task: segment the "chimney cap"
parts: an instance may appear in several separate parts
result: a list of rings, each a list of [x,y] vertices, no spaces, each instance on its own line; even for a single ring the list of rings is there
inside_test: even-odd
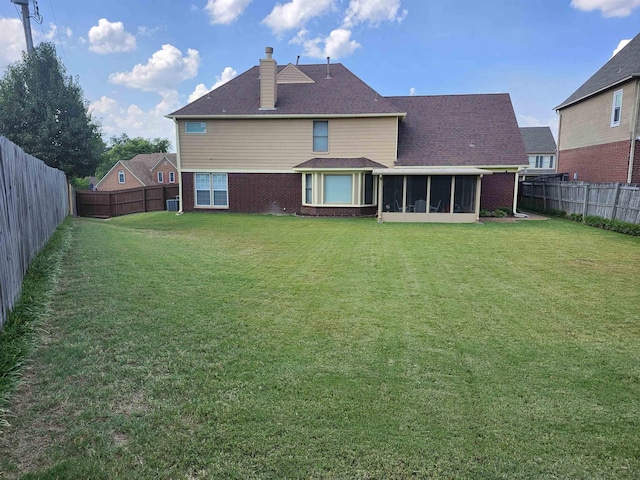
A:
[[[266,46],[268,47],[265,48],[265,52],[268,59],[271,59],[272,57],[273,51],[273,47]]]

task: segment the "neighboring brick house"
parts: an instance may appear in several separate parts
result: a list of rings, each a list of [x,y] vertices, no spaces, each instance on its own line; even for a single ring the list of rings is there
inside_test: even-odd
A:
[[[531,178],[548,175],[555,175],[556,171],[556,164],[557,146],[551,131],[550,127],[521,127],[520,129],[529,163],[529,167],[523,170],[520,174],[521,179]]]
[[[639,104],[640,100],[640,35],[637,35],[556,109],[560,116],[559,137],[559,155],[557,169],[558,173],[568,173],[569,179],[593,182],[607,182],[640,183]]]
[[[260,64],[168,116],[175,121],[178,150],[178,169],[181,176],[180,209],[187,212],[200,210],[265,213],[296,213],[306,215],[375,216],[385,221],[477,222],[480,208],[515,207],[518,171],[528,164],[509,94],[382,97],[341,64],[277,65],[269,46]]]
[[[176,165],[176,154],[162,153],[154,153],[150,154],[138,154],[130,160],[119,160],[96,185],[96,189],[100,191],[110,191],[127,189],[146,186],[178,183],[178,171]]]

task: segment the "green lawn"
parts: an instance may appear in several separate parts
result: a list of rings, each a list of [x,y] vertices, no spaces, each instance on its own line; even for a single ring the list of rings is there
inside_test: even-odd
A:
[[[0,438],[0,476],[34,478],[496,478],[640,478],[640,239],[559,220],[478,225],[378,224],[372,219],[320,219],[222,214],[175,214],[161,212],[102,220],[74,219],[71,248],[63,261],[58,288],[24,382],[12,398],[10,426]]]

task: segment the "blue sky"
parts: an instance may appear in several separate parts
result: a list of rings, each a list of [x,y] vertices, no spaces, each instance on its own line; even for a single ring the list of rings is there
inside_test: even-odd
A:
[[[168,138],[176,145],[173,122],[163,117],[219,84],[257,64],[267,46],[274,46],[274,57],[280,64],[295,63],[298,54],[302,63],[324,63],[328,54],[333,62],[341,62],[382,95],[423,95],[509,92],[520,126],[550,125],[555,135],[558,123],[554,109],[609,59],[621,41],[631,39],[640,32],[640,0],[446,0],[201,0],[181,1],[169,0],[112,0],[108,2],[81,2],[74,0],[41,0],[38,5],[42,23],[32,22],[34,41],[53,40],[70,74],[77,76],[95,116],[101,120],[105,137],[126,133],[131,136]],[[24,45],[24,35],[15,4],[5,0],[0,5],[0,70],[19,58]]]

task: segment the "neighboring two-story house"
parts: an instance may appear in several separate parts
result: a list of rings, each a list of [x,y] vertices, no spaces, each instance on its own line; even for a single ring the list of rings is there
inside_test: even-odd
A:
[[[640,35],[637,35],[619,52],[560,105],[556,109],[560,116],[559,137],[559,153],[557,169],[558,173],[568,173],[570,180],[579,180],[593,182],[609,182],[640,183],[639,125],[640,79]]]
[[[520,173],[520,177],[524,179],[548,175],[552,175],[556,173],[556,164],[557,146],[550,127],[521,127],[520,129],[529,163],[529,166]]]
[[[234,212],[275,213],[294,213],[306,215],[375,216],[384,221],[424,221],[477,222],[480,208],[515,207],[518,170],[528,165],[509,94],[391,97],[381,96],[341,64],[286,65],[278,66],[269,47],[260,64],[170,115],[176,125],[181,211],[224,210]]]
[[[96,189],[100,191],[113,191],[155,185],[172,184],[177,184],[179,179],[176,161],[176,154],[164,153],[154,153],[150,154],[139,154],[129,160],[119,160],[96,185]]]

